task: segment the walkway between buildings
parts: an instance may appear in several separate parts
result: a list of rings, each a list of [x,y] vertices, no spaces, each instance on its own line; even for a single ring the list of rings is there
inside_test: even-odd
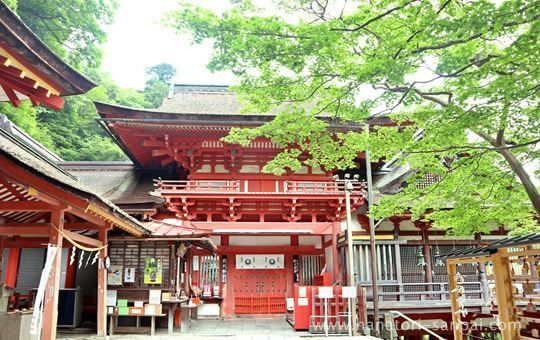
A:
[[[156,331],[156,336],[152,337],[146,334],[123,334],[115,335],[109,339],[168,339],[173,340],[179,337],[187,339],[214,340],[220,339],[229,340],[235,339],[250,340],[274,340],[307,338],[312,339],[327,339],[323,336],[314,336],[307,332],[295,332],[289,324],[284,319],[278,318],[263,319],[257,318],[240,318],[231,320],[193,320],[188,334],[181,334],[177,331],[171,336],[167,335],[167,330],[161,328]],[[70,334],[62,332],[58,334],[58,339],[67,340],[75,339],[79,340],[84,339],[93,340],[99,338],[89,334]],[[363,340],[376,340],[379,338],[363,336],[358,336],[350,339]],[[329,338],[337,338],[337,336],[329,336]],[[349,337],[338,336],[343,339]]]

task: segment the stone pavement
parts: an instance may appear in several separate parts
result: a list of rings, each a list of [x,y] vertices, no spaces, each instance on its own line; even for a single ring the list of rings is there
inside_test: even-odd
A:
[[[161,328],[156,330],[156,334],[153,338],[148,334],[117,334],[107,339],[156,339],[171,340],[181,338],[187,339],[208,340],[216,340],[220,339],[227,340],[261,340],[304,339],[309,340],[335,338],[340,338],[345,339],[343,335],[326,337],[318,335],[316,336],[307,332],[295,332],[291,326],[282,318],[270,318],[266,319],[256,318],[240,318],[231,320],[192,320],[191,325],[190,332],[186,334],[180,334],[178,330],[171,336],[167,335],[166,329]],[[81,340],[83,339],[94,340],[99,338],[88,334],[71,334],[62,332],[58,334],[57,339],[68,340]],[[379,338],[366,336],[352,337],[357,340],[375,340]]]

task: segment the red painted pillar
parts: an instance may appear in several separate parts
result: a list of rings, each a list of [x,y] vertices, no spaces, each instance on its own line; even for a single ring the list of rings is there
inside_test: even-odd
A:
[[[63,231],[64,223],[64,211],[51,211],[51,224],[54,225],[50,227],[49,236],[49,243],[58,247],[58,249],[54,258],[52,268],[47,281],[44,298],[43,326],[42,337],[43,340],[52,340],[56,339],[58,312],[58,301],[60,281],[61,254],[63,241],[63,235],[59,232]]]
[[[107,270],[105,267],[105,260],[108,255],[107,248],[102,248],[99,252],[97,287],[97,335],[100,337],[105,337],[107,334],[107,303],[106,299],[107,295]],[[105,245],[109,244],[108,243],[108,228],[101,228],[98,233],[99,240]]]
[[[73,251],[73,248],[69,248],[68,255],[66,263],[66,273],[65,284],[65,288],[75,288],[76,271],[76,267],[77,261],[75,261],[71,266],[70,263],[70,259],[72,255]]]
[[[16,283],[18,268],[21,248],[10,248],[9,252],[7,265],[6,268],[5,283],[8,287],[13,288],[15,287]]]

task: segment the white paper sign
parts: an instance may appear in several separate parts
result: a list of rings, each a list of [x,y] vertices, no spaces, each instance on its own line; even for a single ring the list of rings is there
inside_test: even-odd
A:
[[[303,298],[307,297],[307,287],[301,287],[303,286],[299,287],[299,293],[298,293],[300,298]]]
[[[149,304],[160,304],[161,302],[161,290],[149,290]]]
[[[333,287],[331,286],[321,286],[319,287],[318,288],[318,297],[321,298],[332,298],[334,297],[333,292]]]
[[[342,297],[345,298],[356,298],[357,296],[357,290],[355,286],[343,286],[342,289]]]
[[[106,297],[107,306],[116,306],[117,302],[117,291],[115,290],[107,290],[107,299]]]
[[[298,301],[298,306],[308,306],[308,299],[306,298],[299,298]]]
[[[141,309],[144,305],[144,302],[142,301],[134,301],[134,307],[141,307]]]
[[[126,268],[125,269],[124,278],[124,282],[127,283],[134,283],[135,281],[135,268],[133,267],[128,267]]]

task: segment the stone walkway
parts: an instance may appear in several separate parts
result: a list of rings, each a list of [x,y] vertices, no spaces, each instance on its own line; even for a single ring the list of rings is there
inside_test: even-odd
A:
[[[173,335],[167,335],[166,329],[157,329],[154,338],[147,334],[116,334],[108,339],[156,339],[171,340],[180,338],[189,339],[212,340],[222,339],[227,340],[239,339],[246,340],[274,340],[307,338],[312,339],[328,339],[323,336],[315,336],[307,332],[295,332],[293,328],[282,318],[271,318],[267,319],[255,318],[240,318],[231,320],[192,320],[191,325],[190,332],[186,334],[180,334],[177,329]],[[60,332],[56,339],[69,340],[81,340],[83,339],[94,340],[99,338],[88,334],[72,334]],[[358,336],[353,339],[364,340],[377,339],[379,338],[364,336]],[[329,336],[329,338],[344,338],[342,334],[341,336]]]

